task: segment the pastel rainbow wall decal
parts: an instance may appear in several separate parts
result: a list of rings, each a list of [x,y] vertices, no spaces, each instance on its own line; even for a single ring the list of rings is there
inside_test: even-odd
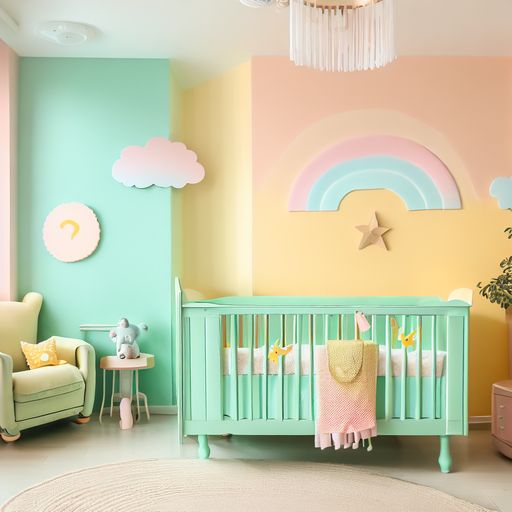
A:
[[[383,189],[390,190],[401,197],[409,210],[461,209],[461,199],[455,180],[446,166],[438,157],[425,147],[411,140],[395,136],[365,136],[344,141],[325,151],[308,164],[296,180],[289,201],[289,211],[336,211],[344,197],[351,192],[360,190]]]
[[[498,177],[493,180],[490,186],[489,192],[492,197],[497,198],[500,209],[508,209],[512,208],[512,177],[508,176]]]

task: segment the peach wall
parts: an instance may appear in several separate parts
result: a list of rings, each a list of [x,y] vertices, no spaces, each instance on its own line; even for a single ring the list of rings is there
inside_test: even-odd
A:
[[[502,230],[512,223],[510,212],[499,210],[495,201],[488,198],[488,187],[494,176],[511,174],[512,160],[512,58],[404,58],[379,71],[347,74],[323,73],[294,67],[286,58],[263,57],[252,59],[253,176],[253,290],[255,294],[359,295],[437,295],[446,297],[453,288],[470,287],[499,273],[499,259],[510,254],[511,245]],[[323,150],[348,137],[371,134],[399,135],[420,142],[441,158],[455,177],[462,196],[463,210],[410,212],[400,199],[388,191],[352,192],[342,203],[339,212],[313,213],[289,213],[287,204],[293,181],[303,167]],[[476,296],[471,320],[470,353],[470,415],[490,415],[490,387],[493,382],[506,376],[506,328],[503,311]],[[375,246],[358,252],[359,234],[353,226],[367,222],[375,209],[383,224],[393,229],[386,237],[391,251],[386,252]]]
[[[17,55],[0,40],[0,300],[11,300],[15,298],[16,292],[16,270],[15,266],[16,258],[15,251],[16,241],[15,218],[15,203],[16,129],[17,105]]]

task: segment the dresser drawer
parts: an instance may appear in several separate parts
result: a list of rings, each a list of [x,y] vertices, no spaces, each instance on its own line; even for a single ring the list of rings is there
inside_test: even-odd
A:
[[[499,394],[494,394],[493,401],[493,435],[506,442],[512,444],[512,397]]]

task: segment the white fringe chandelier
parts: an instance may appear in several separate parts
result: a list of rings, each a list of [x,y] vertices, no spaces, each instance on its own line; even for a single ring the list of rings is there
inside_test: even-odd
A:
[[[338,71],[342,72],[368,70],[385,66],[396,58],[394,36],[394,4],[392,0],[241,0],[245,5],[258,6],[275,4],[290,7],[290,59],[297,65],[324,71]]]

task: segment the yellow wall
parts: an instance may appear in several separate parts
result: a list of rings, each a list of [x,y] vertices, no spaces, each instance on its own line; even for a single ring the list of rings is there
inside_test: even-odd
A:
[[[251,63],[246,63],[216,78],[184,92],[184,128],[183,139],[187,146],[198,153],[200,161],[206,169],[206,177],[201,183],[184,189],[182,193],[183,206],[182,267],[181,275],[184,288],[195,289],[208,296],[252,293],[252,237],[251,94]]]
[[[511,212],[500,210],[496,201],[488,196],[488,186],[495,176],[511,174],[512,155],[512,59],[417,58],[401,59],[394,65],[372,73],[339,74],[323,73],[296,68],[284,58],[259,58],[185,93],[185,141],[198,154],[207,171],[207,179],[201,185],[187,188],[184,194],[184,285],[212,296],[231,294],[324,295],[434,295],[446,298],[454,288],[469,287],[476,292],[471,316],[469,385],[470,415],[490,415],[491,383],[507,376],[506,324],[503,311],[479,297],[475,284],[499,273],[499,261],[511,253],[512,244],[502,231],[512,223]],[[337,213],[288,213],[287,202],[293,181],[302,168],[323,150],[348,137],[370,134],[389,134],[413,139],[431,149],[450,169],[462,194],[463,210],[409,212],[399,198],[388,191],[355,192],[346,197]],[[375,210],[382,224],[393,228],[386,237],[390,252],[374,247],[358,251],[360,235],[354,226],[367,223]]]

